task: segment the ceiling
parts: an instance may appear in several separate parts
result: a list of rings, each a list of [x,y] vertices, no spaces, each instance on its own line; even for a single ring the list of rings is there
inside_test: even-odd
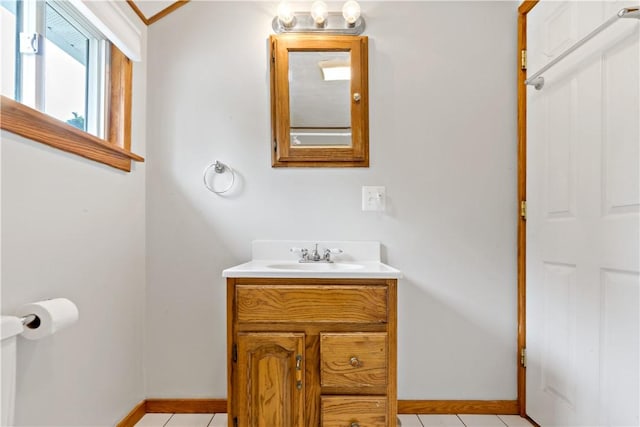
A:
[[[176,1],[172,0],[126,0],[127,2],[141,19],[145,24],[149,25],[167,15],[176,9],[186,4],[189,0],[180,0]]]

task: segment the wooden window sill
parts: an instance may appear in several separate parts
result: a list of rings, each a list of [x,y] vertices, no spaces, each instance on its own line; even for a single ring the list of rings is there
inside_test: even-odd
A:
[[[13,133],[70,153],[129,172],[131,168],[131,161],[143,162],[144,158],[102,139],[83,131],[34,109],[24,105],[4,96],[0,96],[0,128]]]

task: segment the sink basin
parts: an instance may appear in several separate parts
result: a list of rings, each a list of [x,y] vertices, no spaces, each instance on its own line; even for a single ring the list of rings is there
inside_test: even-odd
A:
[[[269,264],[265,266],[270,269],[280,270],[303,271],[339,271],[363,269],[363,266],[359,264],[345,263],[307,263],[291,262],[289,263],[285,263]]]
[[[252,241],[252,257],[250,261],[225,269],[221,275],[226,278],[267,278],[318,279],[383,279],[402,278],[402,273],[398,270],[385,264],[380,261],[380,243],[367,241],[322,241],[318,242],[302,241],[260,241]],[[314,262],[304,263],[298,262],[300,255],[292,255],[292,248],[315,248],[316,243],[322,252],[326,248],[338,248],[342,251],[335,250],[336,256],[333,263]]]

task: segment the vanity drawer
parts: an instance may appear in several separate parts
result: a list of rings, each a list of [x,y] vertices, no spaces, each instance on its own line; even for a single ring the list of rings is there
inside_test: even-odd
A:
[[[387,323],[388,315],[387,311],[388,291],[387,286],[355,285],[247,285],[236,285],[237,321],[243,323],[337,322],[344,323]]]
[[[322,388],[363,389],[371,390],[359,390],[368,393],[376,393],[385,394],[388,377],[388,364],[387,333],[322,333],[320,339],[321,360],[320,364],[321,376],[321,384]]]
[[[387,398],[343,396],[321,396],[321,427],[387,427]]]

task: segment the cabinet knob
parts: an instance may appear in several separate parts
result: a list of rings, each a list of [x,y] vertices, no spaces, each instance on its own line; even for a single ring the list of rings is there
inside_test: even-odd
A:
[[[361,100],[361,96],[359,92],[358,94],[357,92],[353,94],[353,99],[355,102],[359,102]]]
[[[361,366],[361,362],[359,360],[356,356],[354,356],[350,358],[350,365],[355,368],[359,367]]]
[[[352,422],[350,426],[351,427],[360,427],[360,424],[357,422]]]

